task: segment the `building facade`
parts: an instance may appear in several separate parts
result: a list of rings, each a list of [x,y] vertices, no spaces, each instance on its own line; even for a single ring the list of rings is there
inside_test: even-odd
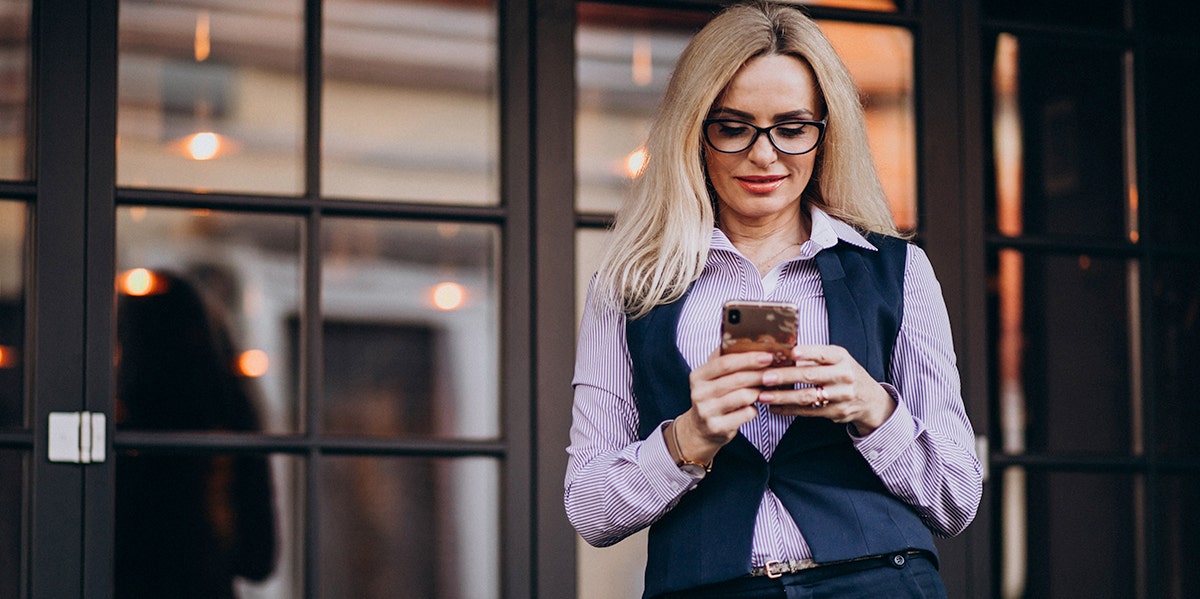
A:
[[[644,537],[598,551],[579,541],[562,509],[576,314],[624,192],[646,159],[640,145],[675,58],[721,1],[399,0],[0,0],[0,597],[138,597],[194,577],[238,597],[636,597],[640,592]],[[1188,597],[1200,595],[1200,573],[1190,566],[1200,540],[1200,437],[1188,432],[1200,413],[1189,392],[1200,384],[1200,246],[1187,232],[1200,216],[1200,192],[1191,170],[1200,154],[1198,8],[1179,1],[820,0],[804,3],[846,60],[866,103],[871,147],[897,221],[931,256],[950,311],[966,403],[987,475],[980,515],[964,535],[939,544],[951,597]]]

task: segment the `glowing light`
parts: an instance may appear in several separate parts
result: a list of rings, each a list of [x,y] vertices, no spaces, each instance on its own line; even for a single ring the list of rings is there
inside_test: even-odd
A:
[[[258,349],[251,349],[241,353],[237,361],[237,367],[239,372],[243,375],[249,377],[260,377],[266,374],[269,368],[269,357],[267,353]]]
[[[194,42],[194,57],[197,62],[203,62],[209,57],[211,48],[210,27],[210,19],[208,11],[202,11],[197,14]]]
[[[161,291],[158,277],[150,270],[143,268],[135,268],[124,273],[120,278],[120,290],[124,293],[131,296],[144,296]]]
[[[17,350],[13,347],[0,345],[0,368],[10,368],[16,365],[17,361]]]
[[[464,304],[466,294],[465,290],[461,285],[451,282],[443,282],[435,286],[432,291],[432,299],[433,303],[438,309],[448,311],[460,308]]]
[[[649,161],[649,156],[647,152],[643,147],[639,147],[629,154],[625,162],[626,175],[631,179],[636,178],[641,175]]]
[[[213,158],[217,156],[221,149],[221,138],[216,133],[210,132],[200,132],[187,137],[185,143],[185,148],[189,156],[193,159],[199,161],[205,161]]]

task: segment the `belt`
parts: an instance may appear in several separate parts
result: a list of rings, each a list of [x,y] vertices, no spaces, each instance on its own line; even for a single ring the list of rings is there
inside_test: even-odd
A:
[[[752,567],[750,575],[755,577],[779,578],[787,574],[792,574],[819,569],[823,571],[828,570],[831,575],[835,569],[839,573],[849,573],[886,566],[898,568],[903,568],[909,558],[918,557],[933,561],[933,556],[930,552],[923,550],[909,550],[899,552],[861,557],[838,561],[818,563],[810,559],[779,561],[770,561],[760,567]]]

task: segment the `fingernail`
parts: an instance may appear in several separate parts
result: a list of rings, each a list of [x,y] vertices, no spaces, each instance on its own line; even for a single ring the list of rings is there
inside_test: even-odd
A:
[[[771,393],[767,392],[759,393],[758,401],[765,403],[771,403],[775,399],[775,395]]]
[[[774,359],[772,355],[768,353],[762,353],[757,356],[756,361],[760,364],[764,365],[771,364]]]
[[[770,386],[779,383],[779,375],[773,372],[763,373],[762,380],[764,386]]]

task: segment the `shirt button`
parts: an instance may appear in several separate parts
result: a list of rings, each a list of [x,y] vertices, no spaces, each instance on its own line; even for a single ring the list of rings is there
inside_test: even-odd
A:
[[[872,449],[867,452],[866,456],[869,460],[873,460],[878,459],[880,455],[880,451],[877,449]]]

